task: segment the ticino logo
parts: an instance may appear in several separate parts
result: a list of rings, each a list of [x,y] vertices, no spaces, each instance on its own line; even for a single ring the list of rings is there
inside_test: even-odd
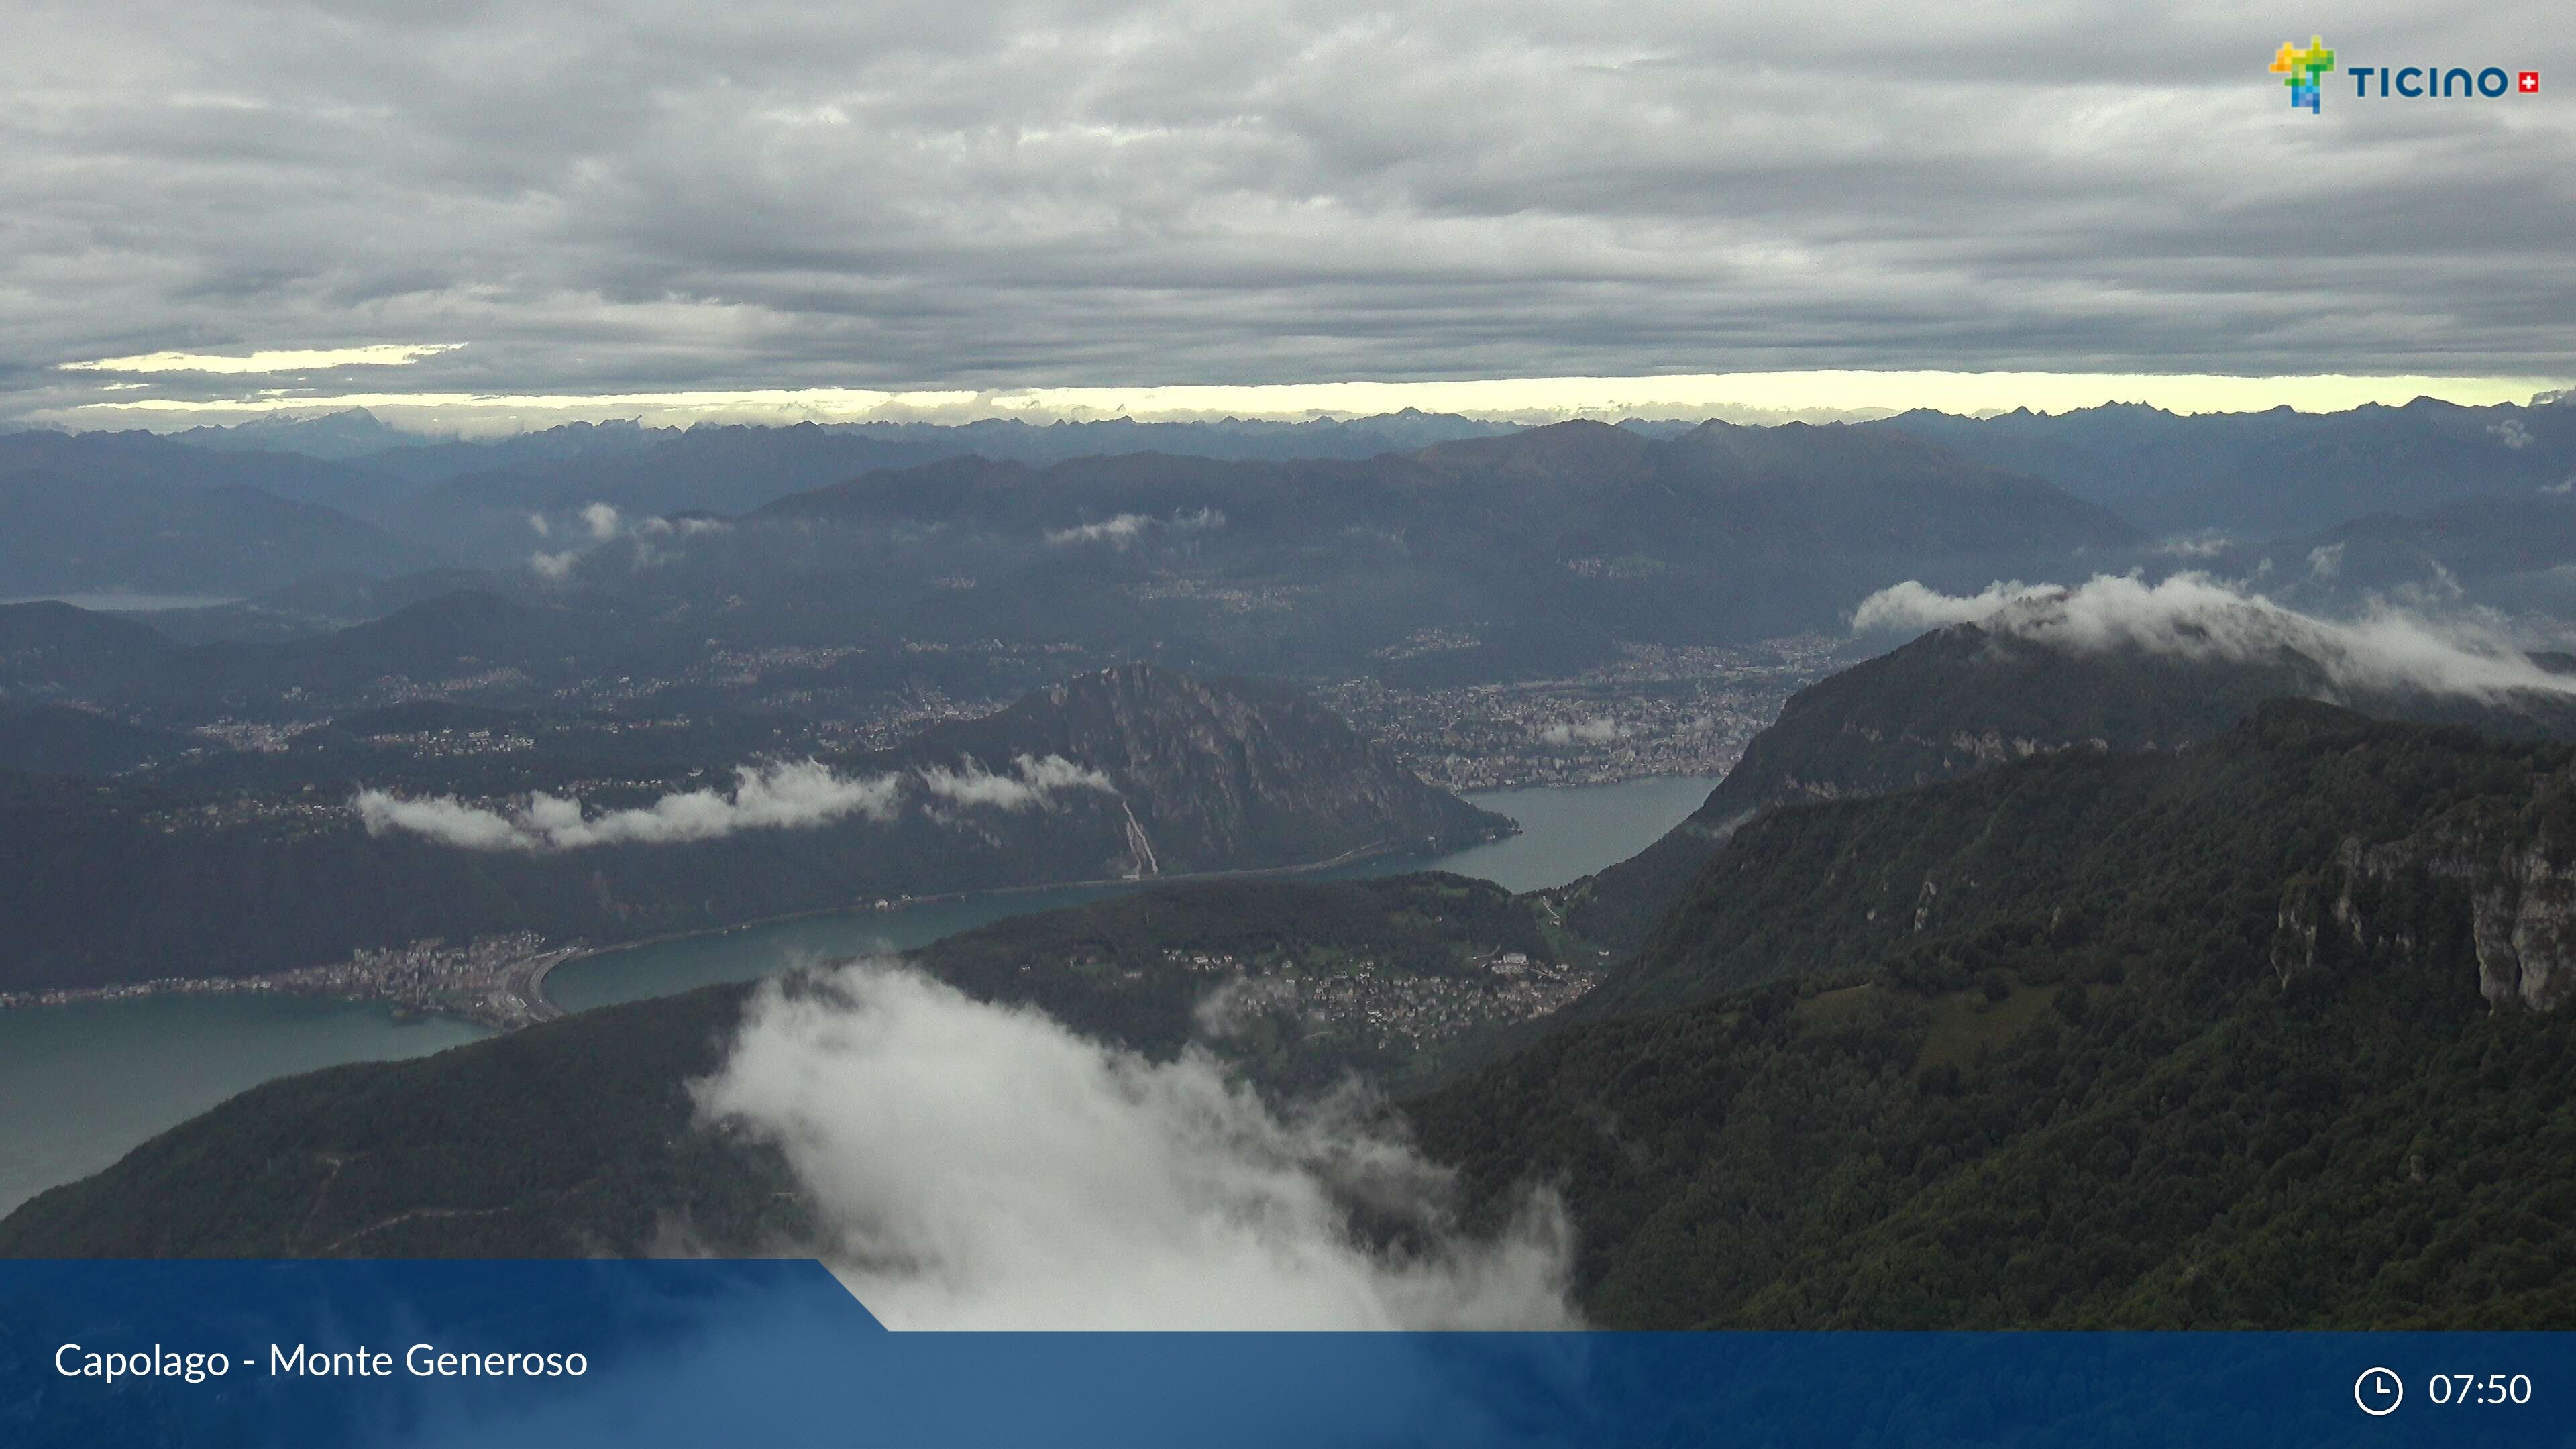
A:
[[[2387,67],[2353,66],[2343,72],[2354,80],[2356,97],[2429,97],[2492,98],[2510,95],[2537,95],[2541,78],[2536,70],[2511,71],[2493,66],[2473,70],[2465,67]],[[2317,35],[2304,47],[2291,42],[2282,43],[2269,69],[2288,87],[2292,106],[2320,114],[2325,79],[2336,67],[2336,54]]]

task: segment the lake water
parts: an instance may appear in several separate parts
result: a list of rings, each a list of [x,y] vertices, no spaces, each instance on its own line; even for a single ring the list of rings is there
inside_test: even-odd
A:
[[[418,1056],[479,1038],[483,1029],[445,1020],[397,1020],[387,1008],[368,1004],[250,995],[168,996],[0,1012],[0,1215],[41,1189],[102,1169],[151,1136],[267,1079],[345,1062]],[[573,1010],[765,975],[801,959],[909,949],[998,919],[1102,898],[1124,887],[1041,889],[803,918],[608,952],[557,968],[547,983],[551,997]],[[1606,786],[1485,792],[1465,798],[1519,820],[1523,834],[1439,857],[1376,860],[1326,873],[1326,878],[1366,877],[1437,868],[1495,881],[1515,891],[1569,882],[1636,853],[1698,807],[1715,781],[1657,777]]]
[[[396,1020],[384,1006],[350,1002],[229,994],[158,996],[0,1012],[0,1215],[41,1189],[97,1171],[150,1137],[262,1081],[341,1063],[422,1055],[488,1035],[481,1027],[442,1019]]]
[[[994,893],[879,912],[863,910],[800,918],[607,952],[568,963],[550,974],[546,991],[559,1005],[576,1010],[677,992],[708,984],[755,979],[802,960],[907,951],[958,932],[1010,917],[1097,900],[1133,887],[1097,886]],[[1307,876],[1311,879],[1363,878],[1437,869],[1493,881],[1515,892],[1567,883],[1634,855],[1698,808],[1716,782],[1708,778],[1656,777],[1604,786],[1520,789],[1467,794],[1463,799],[1521,822],[1522,834],[1437,857],[1380,858]]]

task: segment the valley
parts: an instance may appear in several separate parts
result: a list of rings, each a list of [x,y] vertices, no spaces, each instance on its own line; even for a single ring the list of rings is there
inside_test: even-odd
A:
[[[716,512],[505,503],[515,485],[482,478],[491,553],[439,572],[315,582],[167,615],[0,608],[0,928],[0,1033],[90,1035],[102,1064],[153,1052],[203,1066],[85,1088],[158,1134],[31,1121],[0,1253],[500,1256],[831,1247],[838,1192],[796,1136],[706,1107],[760,1032],[912,1002],[967,1034],[1038,1024],[1140,1081],[1212,1083],[1296,1132],[1387,1131],[1419,1154],[1439,1232],[1505,1238],[1543,1199],[1567,1222],[1569,1289],[1588,1322],[1618,1327],[2227,1327],[2556,1323],[2576,1252],[2550,1224],[2566,1187],[2545,1113],[2564,1060],[2564,821],[2576,688],[2544,636],[2416,613],[2335,613],[2335,567],[2369,562],[2361,532],[2275,593],[2147,559],[2178,556],[2072,489],[2107,495],[2096,416],[2034,443],[2024,427],[1525,428],[1362,457],[919,457]],[[248,1010],[338,1023],[314,1074],[194,1032]],[[699,463],[749,445],[843,456],[844,442],[707,434]],[[2324,1282],[2284,1246],[2323,1233],[2353,1273]],[[507,527],[568,544],[522,572],[497,553]],[[2193,543],[2187,557],[2251,559],[2297,536]],[[2459,434],[2460,418],[2413,411],[2349,426]],[[602,484],[633,459],[610,448],[580,478]]]
[[[24,1113],[0,1122],[0,1215],[36,1192],[105,1167],[142,1141],[268,1079],[323,1066],[417,1056],[538,1019],[536,1011],[481,1018],[435,999],[392,996],[418,1014],[397,1015],[376,983],[337,982],[304,970],[305,986],[265,985],[263,977],[52,992],[47,1010],[0,1010],[0,1097],[56,1092],[89,1105],[78,1114]],[[543,992],[552,1006],[575,1012],[749,981],[814,961],[912,952],[998,922],[1107,899],[1129,887],[1044,887],[815,915],[570,956],[547,973]],[[1431,869],[1499,880],[1514,891],[1570,881],[1626,855],[1695,808],[1714,780],[1632,781],[1625,786],[1493,792],[1465,798],[1517,821],[1522,830],[1506,840],[1429,858],[1382,858],[1334,872],[1345,878]],[[538,946],[527,959],[548,959],[553,952]]]

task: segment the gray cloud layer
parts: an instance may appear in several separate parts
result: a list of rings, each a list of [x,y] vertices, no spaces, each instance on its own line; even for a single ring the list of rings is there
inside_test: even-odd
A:
[[[11,317],[0,416],[102,396],[107,374],[57,372],[61,362],[154,353],[467,343],[404,367],[327,367],[255,379],[151,375],[163,394],[240,396],[246,386],[591,393],[715,386],[966,386],[1702,372],[1805,367],[2562,374],[2576,297],[2563,257],[2576,206],[2561,178],[2576,127],[2562,92],[2487,102],[2328,101],[2324,116],[2293,115],[2264,65],[2286,31],[2227,6],[1760,7],[1492,4],[1396,11],[1345,3],[1211,8],[1066,0],[997,7],[290,6],[241,0],[103,7],[36,0],[11,12],[12,85],[0,99],[0,282]],[[2540,0],[2445,10],[2379,0],[2336,7],[2329,37],[2351,63],[2550,66],[2563,16]]]
[[[2137,577],[2101,575],[2075,587],[1997,582],[1976,595],[1953,597],[1911,580],[1870,595],[1855,612],[1855,629],[1919,629],[1971,622],[2082,654],[2134,649],[2181,658],[2268,661],[2289,650],[2315,661],[2339,689],[2363,691],[2409,689],[2490,699],[2519,690],[2576,695],[2576,678],[2550,673],[2532,662],[2491,620],[2474,614],[2446,618],[2381,600],[2354,619],[2326,619],[2290,609],[2234,583],[2187,571],[2150,584]]]
[[[895,1329],[1486,1329],[1578,1327],[1569,1299],[1570,1231],[1553,1198],[1539,1196],[1498,1239],[1462,1236],[1445,1213],[1449,1175],[1348,1109],[1276,1110],[1198,1051],[1161,1064],[1078,1036],[1035,1010],[984,1004],[893,963],[858,963],[796,994],[770,982],[755,999],[724,1068],[695,1090],[708,1117],[744,1124],[779,1144],[805,1188],[826,1237],[811,1245],[879,1318]],[[1357,1203],[1420,1228],[1421,1247],[1401,1255],[1371,1247],[1352,1228]]]
[[[507,812],[471,805],[453,796],[408,799],[375,789],[361,791],[350,804],[370,833],[408,832],[454,847],[485,850],[557,851],[616,844],[668,844],[714,839],[748,829],[809,829],[854,816],[882,823],[892,822],[916,785],[931,810],[947,805],[1018,811],[1045,806],[1063,790],[1117,793],[1106,775],[1052,754],[1041,758],[1019,755],[1011,775],[995,774],[965,760],[957,770],[934,768],[847,778],[812,760],[739,768],[731,794],[709,788],[665,794],[649,806],[587,814],[578,800],[538,791]]]

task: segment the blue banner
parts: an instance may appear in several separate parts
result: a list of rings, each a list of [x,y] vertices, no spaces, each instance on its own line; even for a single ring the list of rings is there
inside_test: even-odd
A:
[[[0,1262],[0,1445],[222,1446],[1107,1445],[2238,1445],[2556,1445],[2576,1440],[2576,1338],[2555,1334],[1928,1334],[888,1333],[820,1265],[809,1262]]]

